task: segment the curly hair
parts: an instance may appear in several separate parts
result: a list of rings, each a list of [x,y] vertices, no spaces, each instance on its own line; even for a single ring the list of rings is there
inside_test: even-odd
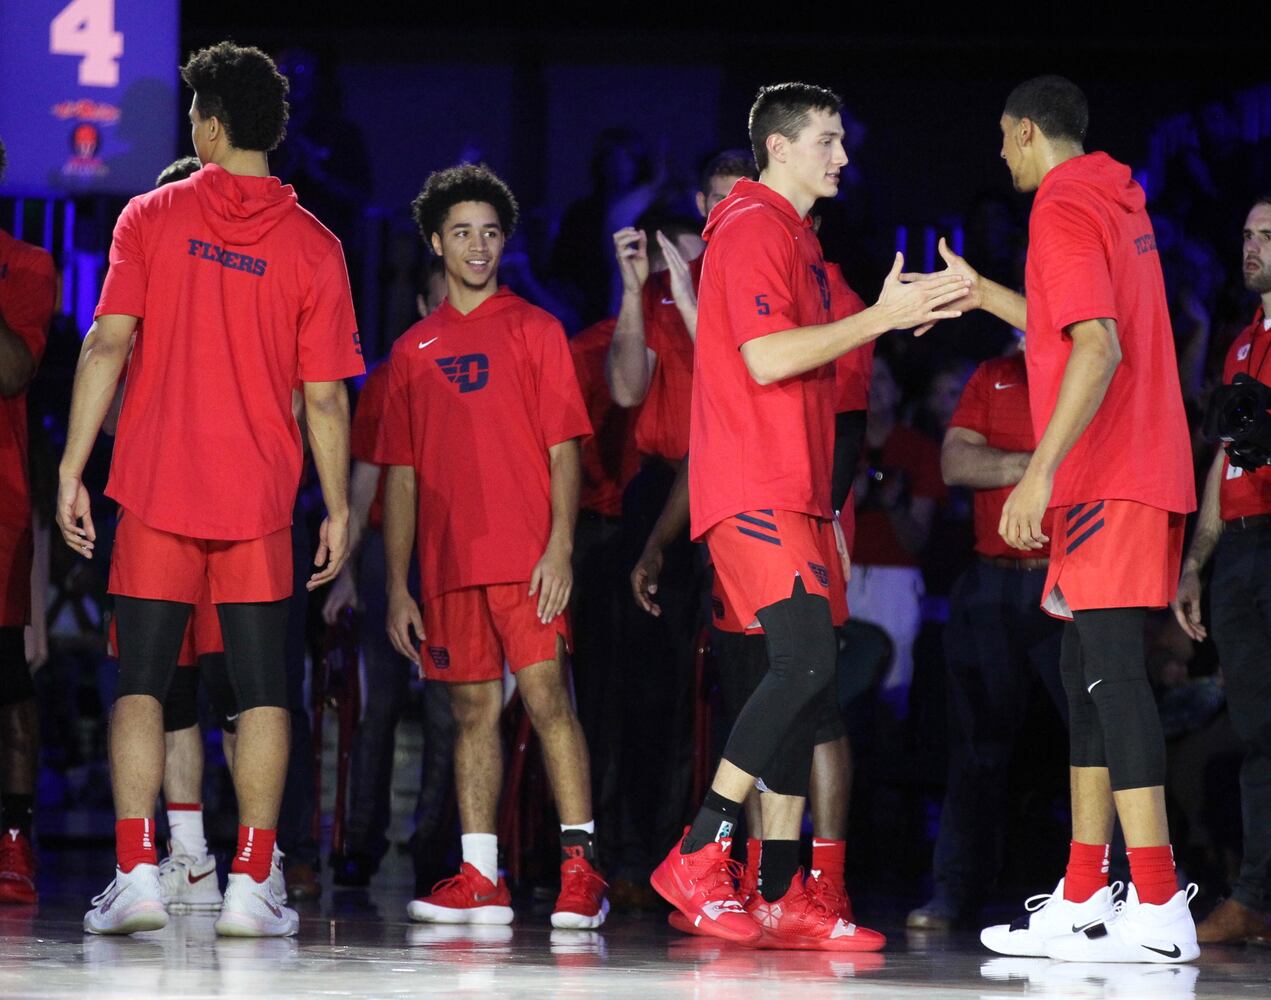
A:
[[[289,108],[286,98],[289,86],[286,78],[279,73],[272,59],[258,48],[239,46],[230,41],[224,41],[194,53],[181,69],[182,79],[195,92],[197,110],[202,117],[217,117],[225,127],[230,144],[238,149],[269,152],[278,146],[284,137]]]
[[[446,217],[453,206],[462,202],[484,202],[494,207],[505,238],[510,238],[514,232],[519,218],[519,209],[516,199],[507,184],[485,165],[467,163],[437,171],[429,175],[420,193],[411,203],[413,217],[425,242],[429,242],[433,234],[440,234]]]
[[[197,157],[189,156],[178,159],[170,164],[161,171],[155,182],[155,187],[159,187],[182,180],[186,179],[201,168],[201,164]]]

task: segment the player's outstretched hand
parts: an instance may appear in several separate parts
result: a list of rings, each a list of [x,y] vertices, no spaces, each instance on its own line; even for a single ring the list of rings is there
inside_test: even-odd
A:
[[[96,535],[91,514],[91,501],[88,493],[79,477],[62,476],[59,480],[56,520],[65,542],[74,550],[88,559],[92,558]]]
[[[419,667],[420,661],[418,646],[427,638],[419,606],[409,592],[404,591],[389,593],[386,617],[386,628],[393,647],[402,655]]]
[[[658,546],[647,545],[629,577],[635,602],[643,610],[656,617],[661,615],[660,605],[656,603],[656,596],[660,574],[663,564],[663,552]]]
[[[684,259],[677,246],[660,231],[656,231],[656,238],[668,266],[672,296],[679,307],[696,309],[697,297],[693,287],[691,271],[688,264]]]
[[[638,294],[642,289],[649,275],[649,261],[647,251],[647,237],[645,232],[629,226],[621,229],[613,234],[615,254],[623,284],[624,292]]]
[[[949,304],[949,308],[965,313],[981,307],[983,303],[981,276],[965,259],[952,251],[945,238],[941,237],[938,244],[938,251],[946,266],[946,270],[936,274],[954,274],[963,276],[971,285],[963,298]],[[904,272],[899,275],[899,281],[907,283],[915,282],[931,276],[913,272]],[[915,335],[922,335],[934,325],[934,321],[915,329]]]
[[[572,589],[572,566],[570,555],[558,546],[549,543],[548,548],[532,570],[528,595],[532,597],[538,595],[537,614],[543,624],[549,623],[567,607]]]
[[[1005,502],[999,524],[999,534],[1007,544],[1015,548],[1029,550],[1039,550],[1049,543],[1049,537],[1042,532],[1042,522],[1051,497],[1053,482],[1038,474],[1033,474],[1026,471]]]
[[[941,319],[956,318],[963,312],[952,304],[966,297],[971,285],[965,276],[948,270],[929,275],[910,275],[911,281],[901,281],[904,262],[903,254],[898,252],[875,307],[883,310],[889,330],[915,328],[917,333],[924,332]]]
[[[327,625],[334,625],[345,608],[358,609],[359,603],[356,587],[350,568],[346,566],[344,570],[337,576],[326,598],[322,611],[322,616]]]
[[[1189,637],[1198,642],[1203,642],[1207,636],[1207,630],[1202,623],[1201,610],[1201,585],[1198,572],[1193,568],[1185,567],[1180,578],[1175,599],[1170,605],[1180,626]]]
[[[347,518],[333,518],[329,516],[321,523],[319,534],[319,546],[313,562],[314,567],[323,567],[312,575],[306,585],[306,589],[311,592],[336,578],[346,562],[349,550],[349,523]]]

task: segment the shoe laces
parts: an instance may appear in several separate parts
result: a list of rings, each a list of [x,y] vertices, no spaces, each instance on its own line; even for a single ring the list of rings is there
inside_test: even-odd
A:
[[[717,848],[718,853],[713,857],[707,855],[697,862],[691,876],[695,885],[703,891],[708,901],[716,901],[737,898],[737,883],[744,874],[744,866],[727,855]],[[709,845],[702,853],[710,850]]]
[[[464,863],[457,874],[443,879],[434,884],[429,895],[451,895],[455,894],[466,897],[471,889],[471,883],[475,877],[485,878],[474,866]],[[497,882],[491,884],[497,888]]]
[[[804,882],[805,895],[816,904],[818,908],[828,913],[841,914],[847,902],[847,897],[845,891],[830,880],[819,876],[813,875]]]
[[[562,868],[562,876],[561,899],[589,901],[598,896],[607,888],[609,884],[588,862],[567,862]]]

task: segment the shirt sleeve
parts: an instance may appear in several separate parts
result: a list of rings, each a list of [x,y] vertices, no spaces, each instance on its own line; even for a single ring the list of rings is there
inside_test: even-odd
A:
[[[1029,253],[1036,256],[1043,295],[1055,327],[1061,330],[1077,322],[1101,318],[1118,319],[1116,302],[1101,224],[1088,208],[1073,199],[1053,196],[1034,208],[1030,229]]]
[[[351,426],[350,441],[351,457],[358,461],[373,462],[377,439],[382,421],[388,377],[388,361],[375,367],[368,376],[357,402]]]
[[[965,386],[958,404],[950,421],[950,427],[962,427],[987,437],[989,432],[989,401],[985,389],[987,385],[987,367],[981,364],[975,371]]]
[[[710,263],[723,269],[721,276],[730,327],[737,348],[750,340],[799,327],[791,279],[794,261],[794,249],[789,236],[779,223],[757,220],[738,223],[740,230],[730,233],[722,258]]]
[[[409,374],[401,351],[394,350],[385,364],[388,369],[382,407],[381,418],[378,422],[372,450],[367,460],[380,465],[415,466],[412,435]]]
[[[116,222],[109,254],[109,268],[94,316],[95,319],[103,315],[125,315],[144,318],[148,276],[148,270],[143,239],[144,219],[139,202],[135,199],[127,204]]]
[[[51,256],[42,250],[23,255],[16,268],[11,266],[7,280],[10,287],[0,306],[0,313],[5,323],[24,343],[37,365],[42,358],[46,344],[48,329],[55,303],[57,282]]]
[[[301,312],[299,331],[299,379],[305,382],[335,381],[363,373],[365,369],[342,247],[335,243],[315,272]]]
[[[562,326],[552,319],[538,335],[538,416],[545,443],[548,448],[569,439],[591,435],[592,429],[582,397],[574,364]]]

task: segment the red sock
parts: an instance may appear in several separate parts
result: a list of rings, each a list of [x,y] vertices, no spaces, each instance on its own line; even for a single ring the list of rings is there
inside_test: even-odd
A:
[[[1132,881],[1137,891],[1140,902],[1153,905],[1159,905],[1168,902],[1178,890],[1174,858],[1171,845],[1127,849]]]
[[[846,844],[845,840],[822,840],[814,837],[812,843],[812,870],[821,872],[821,876],[837,886],[843,886]]]
[[[1064,890],[1064,900],[1080,903],[1087,901],[1097,892],[1108,884],[1109,855],[1110,845],[1094,845],[1080,843],[1074,840],[1070,842],[1070,856],[1065,875]]]
[[[231,873],[247,873],[258,883],[264,883],[269,877],[276,834],[276,830],[250,827],[240,825],[238,829],[238,845],[237,852],[232,864]]]
[[[157,855],[154,843],[154,821],[152,817],[123,819],[117,820],[115,826],[117,862],[119,869],[125,873],[130,872],[139,864],[157,864]]]

